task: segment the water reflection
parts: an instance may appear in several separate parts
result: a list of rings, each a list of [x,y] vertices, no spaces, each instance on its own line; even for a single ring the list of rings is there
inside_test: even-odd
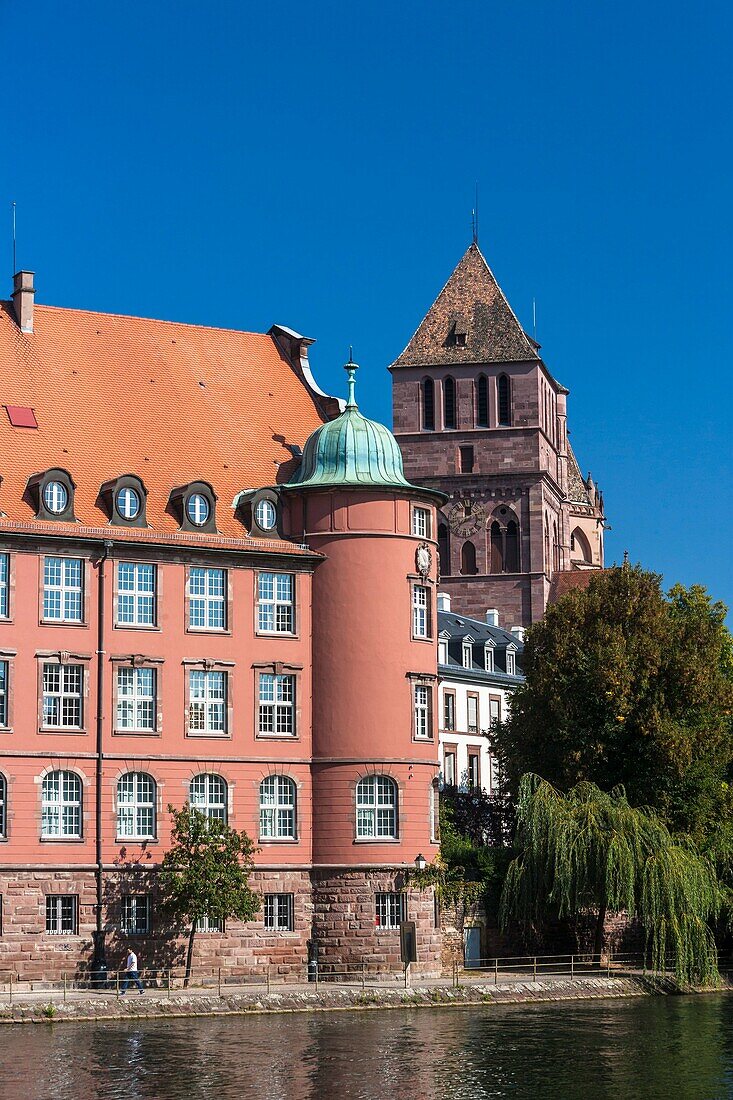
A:
[[[406,1097],[410,1100],[478,1100],[497,1097],[526,1097],[569,1100],[643,1098],[647,1100],[712,1100],[733,1096],[733,999],[722,994],[701,997],[447,1010],[402,1010],[261,1017],[0,1027],[0,1096],[21,1100],[47,1100],[59,1096],[90,1100],[249,1100],[337,1100]]]

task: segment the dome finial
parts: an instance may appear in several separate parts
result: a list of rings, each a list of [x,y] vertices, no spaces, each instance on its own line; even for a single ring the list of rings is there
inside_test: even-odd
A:
[[[348,398],[346,408],[358,408],[355,398],[355,375],[359,365],[353,362],[353,347],[350,345],[349,354],[349,361],[344,367],[348,375]]]

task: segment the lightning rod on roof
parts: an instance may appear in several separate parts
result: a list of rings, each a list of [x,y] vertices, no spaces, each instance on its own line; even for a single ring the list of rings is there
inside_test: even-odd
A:
[[[12,201],[12,229],[13,251],[13,266],[12,275],[14,276],[17,270],[16,251],[16,202]]]
[[[472,241],[474,245],[478,245],[478,182],[475,183],[475,203],[472,212]]]

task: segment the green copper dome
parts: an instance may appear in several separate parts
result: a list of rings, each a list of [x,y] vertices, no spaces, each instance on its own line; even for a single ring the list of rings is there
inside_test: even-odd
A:
[[[298,488],[336,486],[404,488],[414,488],[404,477],[402,457],[399,447],[393,435],[385,426],[366,418],[359,412],[355,398],[355,373],[358,366],[351,361],[347,365],[349,393],[346,407],[341,415],[317,429],[308,439],[305,445],[300,466],[287,487]]]

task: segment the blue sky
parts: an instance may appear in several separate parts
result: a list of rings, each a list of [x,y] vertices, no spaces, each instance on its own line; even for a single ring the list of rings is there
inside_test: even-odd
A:
[[[18,265],[34,268],[42,302],[263,331],[277,321],[317,338],[311,360],[323,388],[344,392],[342,365],[351,342],[360,363],[360,402],[367,414],[391,422],[388,363],[398,355],[469,242],[475,180],[480,186],[480,244],[520,319],[530,329],[535,296],[539,337],[548,366],[571,391],[569,425],[580,462],[604,489],[609,521],[608,560],[629,554],[673,581],[705,583],[714,595],[733,605],[731,245],[733,230],[730,48],[733,12],[725,3],[570,4],[545,2],[297,3],[154,2],[125,5],[40,0],[31,6],[5,1],[1,52],[6,102],[0,197],[7,212],[6,285],[11,288],[10,202],[18,202]]]

